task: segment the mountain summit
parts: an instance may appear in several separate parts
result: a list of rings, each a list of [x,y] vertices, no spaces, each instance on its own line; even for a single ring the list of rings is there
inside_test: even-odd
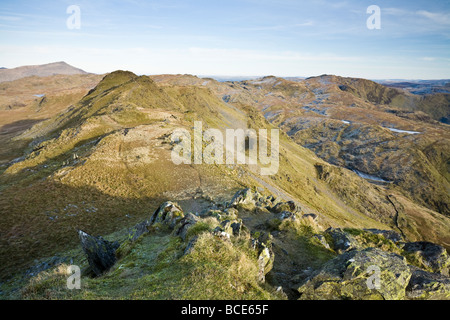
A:
[[[11,81],[31,76],[37,76],[42,77],[54,75],[59,74],[64,75],[83,74],[88,73],[80,69],[73,67],[65,62],[61,61],[52,63],[40,65],[35,65],[23,66],[15,68],[9,69],[0,69],[0,82]]]

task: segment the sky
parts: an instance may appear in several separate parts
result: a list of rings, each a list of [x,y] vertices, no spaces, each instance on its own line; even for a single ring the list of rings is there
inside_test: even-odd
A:
[[[183,74],[229,76],[313,76],[325,74],[373,79],[450,79],[450,0],[309,0],[207,0],[87,0],[49,1],[0,0],[0,67],[13,67],[63,61],[89,72],[104,73],[120,70],[128,70],[138,74]],[[367,9],[373,5],[379,8],[379,15]],[[75,5],[79,10],[79,16],[71,9]]]

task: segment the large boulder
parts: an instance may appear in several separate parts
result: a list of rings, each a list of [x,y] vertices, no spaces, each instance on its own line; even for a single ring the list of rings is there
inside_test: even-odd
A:
[[[333,228],[329,227],[324,233],[327,239],[330,239],[330,246],[336,253],[341,253],[355,249],[357,249],[361,247],[359,242],[350,234],[339,228]]]
[[[415,267],[410,267],[412,271],[412,275],[410,281],[406,289],[407,299],[430,300],[450,300],[450,278],[447,277],[441,274],[428,272]]]
[[[137,240],[142,234],[147,233],[149,232],[148,227],[151,225],[150,220],[146,220],[137,224],[132,228],[131,229],[129,233],[129,240],[133,242]]]
[[[238,219],[240,220],[225,220],[221,222],[220,227],[221,230],[231,235],[235,236],[239,236],[241,232],[242,226],[243,228],[242,220]]]
[[[272,269],[274,260],[274,254],[270,247],[266,246],[263,242],[259,245],[258,264],[258,269],[259,267],[258,276],[258,280],[261,282],[265,282],[265,275]]]
[[[353,250],[342,254],[326,263],[321,270],[314,272],[298,290],[301,295],[300,299],[309,300],[371,300],[375,299],[398,300],[405,298],[405,290],[411,277],[411,272],[406,262],[406,259],[396,254],[386,252],[376,248],[369,248],[362,250]]]
[[[256,206],[256,202],[262,197],[260,193],[249,188],[248,188],[241,190],[237,191],[231,200],[229,206],[227,207],[233,207],[242,206],[246,208],[251,208],[255,206]]]
[[[97,237],[92,236],[81,230],[78,231],[78,232],[82,247],[83,250],[87,256],[88,261],[91,268],[95,275],[98,276],[102,275],[105,271],[109,270],[115,263],[117,259],[115,253],[119,246],[119,242],[111,242],[104,239],[101,236]]]
[[[181,219],[179,223],[176,227],[174,231],[174,234],[181,237],[184,242],[186,240],[189,229],[195,225],[199,220],[199,218],[193,214],[192,213],[188,213],[185,217]]]
[[[167,225],[170,229],[174,229],[177,224],[185,217],[183,211],[179,205],[170,201],[165,202],[155,211],[150,220],[150,224],[152,225],[155,223],[161,223]]]
[[[301,212],[301,208],[293,201],[289,201],[285,202],[280,202],[274,205],[270,210],[271,212],[276,213],[281,213],[284,211],[288,211],[293,213],[297,213]]]
[[[386,239],[391,241],[395,243],[398,242],[402,241],[402,236],[398,233],[392,230],[385,230],[375,229],[371,228],[373,229],[365,229],[363,230],[377,235],[381,235]]]
[[[402,249],[407,253],[413,256],[417,261],[420,265],[419,266],[424,269],[433,272],[439,273],[449,276],[450,258],[445,248],[439,245],[428,242],[422,241],[418,242],[411,242],[404,244]]]

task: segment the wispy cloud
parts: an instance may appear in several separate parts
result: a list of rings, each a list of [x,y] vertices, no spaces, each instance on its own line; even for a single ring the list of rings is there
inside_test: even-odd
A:
[[[284,30],[297,28],[304,27],[314,26],[316,24],[311,20],[307,20],[307,21],[300,23],[293,24],[287,25],[279,25],[263,26],[259,26],[244,28],[243,29],[247,31],[271,31]]]
[[[194,56],[210,60],[257,60],[290,61],[325,61],[329,62],[336,61],[355,61],[361,58],[354,56],[341,56],[328,53],[316,54],[312,54],[290,51],[268,52],[263,52],[255,50],[236,49],[211,48],[191,47],[189,49],[189,53]]]
[[[424,17],[431,20],[435,23],[441,25],[450,25],[450,13],[435,13],[424,10],[421,10],[416,12],[417,15]]]
[[[5,21],[18,21],[23,20],[19,17],[15,16],[10,16],[0,15],[0,20]]]

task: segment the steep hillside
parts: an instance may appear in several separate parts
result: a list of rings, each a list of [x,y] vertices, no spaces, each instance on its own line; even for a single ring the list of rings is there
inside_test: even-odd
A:
[[[83,74],[81,75],[57,75],[45,77],[40,77],[34,76],[21,79],[0,84],[0,165],[8,162],[20,156],[23,148],[31,141],[12,141],[13,138],[30,128],[35,124],[50,118],[64,110],[75,104],[93,88],[101,80],[103,76],[90,74]]]
[[[383,86],[368,80],[337,77],[325,75],[294,82],[279,78],[271,77],[237,83],[228,83],[228,92],[216,90],[216,93],[231,103],[242,103],[254,106],[261,112],[267,120],[283,129],[297,143],[312,150],[324,160],[385,182],[391,182],[400,187],[403,193],[415,201],[445,215],[449,215],[449,151],[449,127],[434,120],[448,114],[450,105],[442,99],[441,94],[421,97]]]

